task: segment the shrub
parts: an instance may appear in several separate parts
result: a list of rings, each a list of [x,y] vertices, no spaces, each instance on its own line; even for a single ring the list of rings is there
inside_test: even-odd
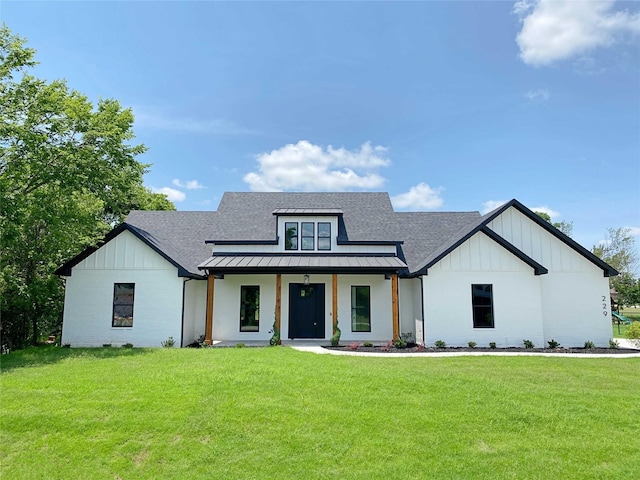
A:
[[[532,349],[534,348],[534,344],[530,340],[524,339],[526,340],[523,340],[524,347],[527,349]]]
[[[270,346],[276,346],[281,344],[280,330],[277,326],[275,318],[274,321],[272,328],[269,333],[273,333],[269,341]]]
[[[372,342],[368,341],[364,341],[366,342],[363,342],[362,346],[365,347],[372,347],[374,346]]]
[[[634,321],[627,329],[625,333],[626,338],[630,339],[636,347],[640,348],[640,322]]]
[[[560,346],[559,342],[558,342],[553,339],[549,341],[548,342],[549,348],[554,349],[558,348]]]
[[[587,349],[592,349],[596,348],[594,342],[590,341],[592,340],[587,340],[584,345],[584,348]]]
[[[416,351],[419,352],[424,352],[426,349],[425,345],[422,343],[421,343],[416,346]]]
[[[107,344],[103,344],[102,347],[105,348],[109,348],[113,345],[109,343],[105,343]]]
[[[348,349],[353,351],[357,351],[360,345],[359,342],[353,342],[348,345]]]
[[[391,341],[384,345],[381,350],[385,352],[388,352],[393,344],[393,342]]]
[[[477,343],[473,341],[469,341],[468,343],[468,347],[472,349],[474,349],[477,345]]]
[[[489,348],[492,349],[496,349],[496,342],[490,342],[489,344]]]
[[[437,348],[446,348],[446,344],[445,341],[441,340],[438,340],[434,343]]]
[[[614,349],[618,349],[619,347],[619,346],[618,342],[614,339],[610,339],[609,342],[609,348]]]
[[[126,343],[122,345],[122,348],[133,348],[133,344],[131,343]]]
[[[407,347],[407,341],[406,341],[402,338],[397,338],[393,343],[394,347],[398,349],[403,349]]]
[[[237,343],[235,346],[235,348],[246,348],[246,344],[244,343]]]
[[[405,341],[406,344],[415,344],[415,336],[413,332],[408,332],[404,333],[401,333],[400,338]]]
[[[170,348],[174,347],[175,343],[175,342],[172,336],[171,336],[166,340],[161,342],[161,346],[164,348]]]

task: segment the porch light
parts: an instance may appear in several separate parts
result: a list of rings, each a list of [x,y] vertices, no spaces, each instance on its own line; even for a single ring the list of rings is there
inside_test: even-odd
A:
[[[303,278],[304,280],[304,285],[307,286],[309,285],[310,277],[310,275],[308,274],[304,274]]]

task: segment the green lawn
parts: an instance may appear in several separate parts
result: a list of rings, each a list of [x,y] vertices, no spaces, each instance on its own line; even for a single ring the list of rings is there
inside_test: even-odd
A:
[[[1,478],[13,479],[262,478],[270,479],[523,478],[637,478],[640,471],[640,359],[507,357],[405,358],[340,357],[297,352],[289,348],[201,349],[114,349],[73,350],[50,347],[2,355],[0,427]]]

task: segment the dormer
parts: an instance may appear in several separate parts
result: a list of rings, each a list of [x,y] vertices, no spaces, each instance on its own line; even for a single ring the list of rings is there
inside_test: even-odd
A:
[[[336,250],[339,222],[344,212],[340,209],[300,208],[280,208],[273,211],[273,215],[277,216],[277,228],[278,250],[287,253],[326,253]]]

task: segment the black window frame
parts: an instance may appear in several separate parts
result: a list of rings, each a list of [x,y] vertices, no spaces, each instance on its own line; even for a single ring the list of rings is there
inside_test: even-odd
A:
[[[300,233],[300,249],[306,251],[311,251],[315,250],[315,233],[316,231],[315,222],[301,222]],[[311,234],[305,232],[305,225],[308,229],[309,225],[311,228]],[[311,242],[311,246],[306,248],[305,244],[305,240]]]
[[[331,251],[331,222],[318,222],[317,231],[317,249],[320,251]],[[328,235],[321,235],[321,226],[328,226]],[[325,248],[320,245],[324,243],[320,241],[325,239],[328,240],[328,246]]]
[[[112,328],[132,328],[134,323],[135,283],[131,282],[114,282],[112,305]],[[127,316],[117,315],[120,320],[116,321],[116,310],[119,310],[120,314],[124,308],[130,308],[130,315]],[[118,290],[126,286],[131,287],[130,301],[127,294],[124,295],[120,292]],[[123,324],[123,320],[131,318],[129,324]]]
[[[240,291],[239,331],[243,333],[254,333],[259,332],[260,328],[260,285],[242,285]],[[255,297],[255,305],[253,305],[253,318],[256,325],[252,325],[246,321],[247,317],[247,312],[252,309],[248,309],[249,305],[247,300],[245,300],[248,289],[255,289],[257,293]]]
[[[298,222],[285,222],[285,250],[295,250],[295,251],[299,250],[299,227]],[[295,235],[289,235],[289,228],[295,228]]]
[[[473,328],[479,328],[483,329],[488,328],[495,328],[494,302],[493,299],[493,284],[471,284],[472,304]],[[481,295],[477,294],[476,292],[485,292]],[[490,315],[487,317],[487,313]]]
[[[351,331],[354,333],[371,333],[371,287],[367,285],[351,285]],[[366,311],[368,322],[368,329],[357,329],[358,322],[357,321],[357,317],[363,309]],[[357,290],[360,289],[367,289],[367,306],[357,304],[358,297]]]

